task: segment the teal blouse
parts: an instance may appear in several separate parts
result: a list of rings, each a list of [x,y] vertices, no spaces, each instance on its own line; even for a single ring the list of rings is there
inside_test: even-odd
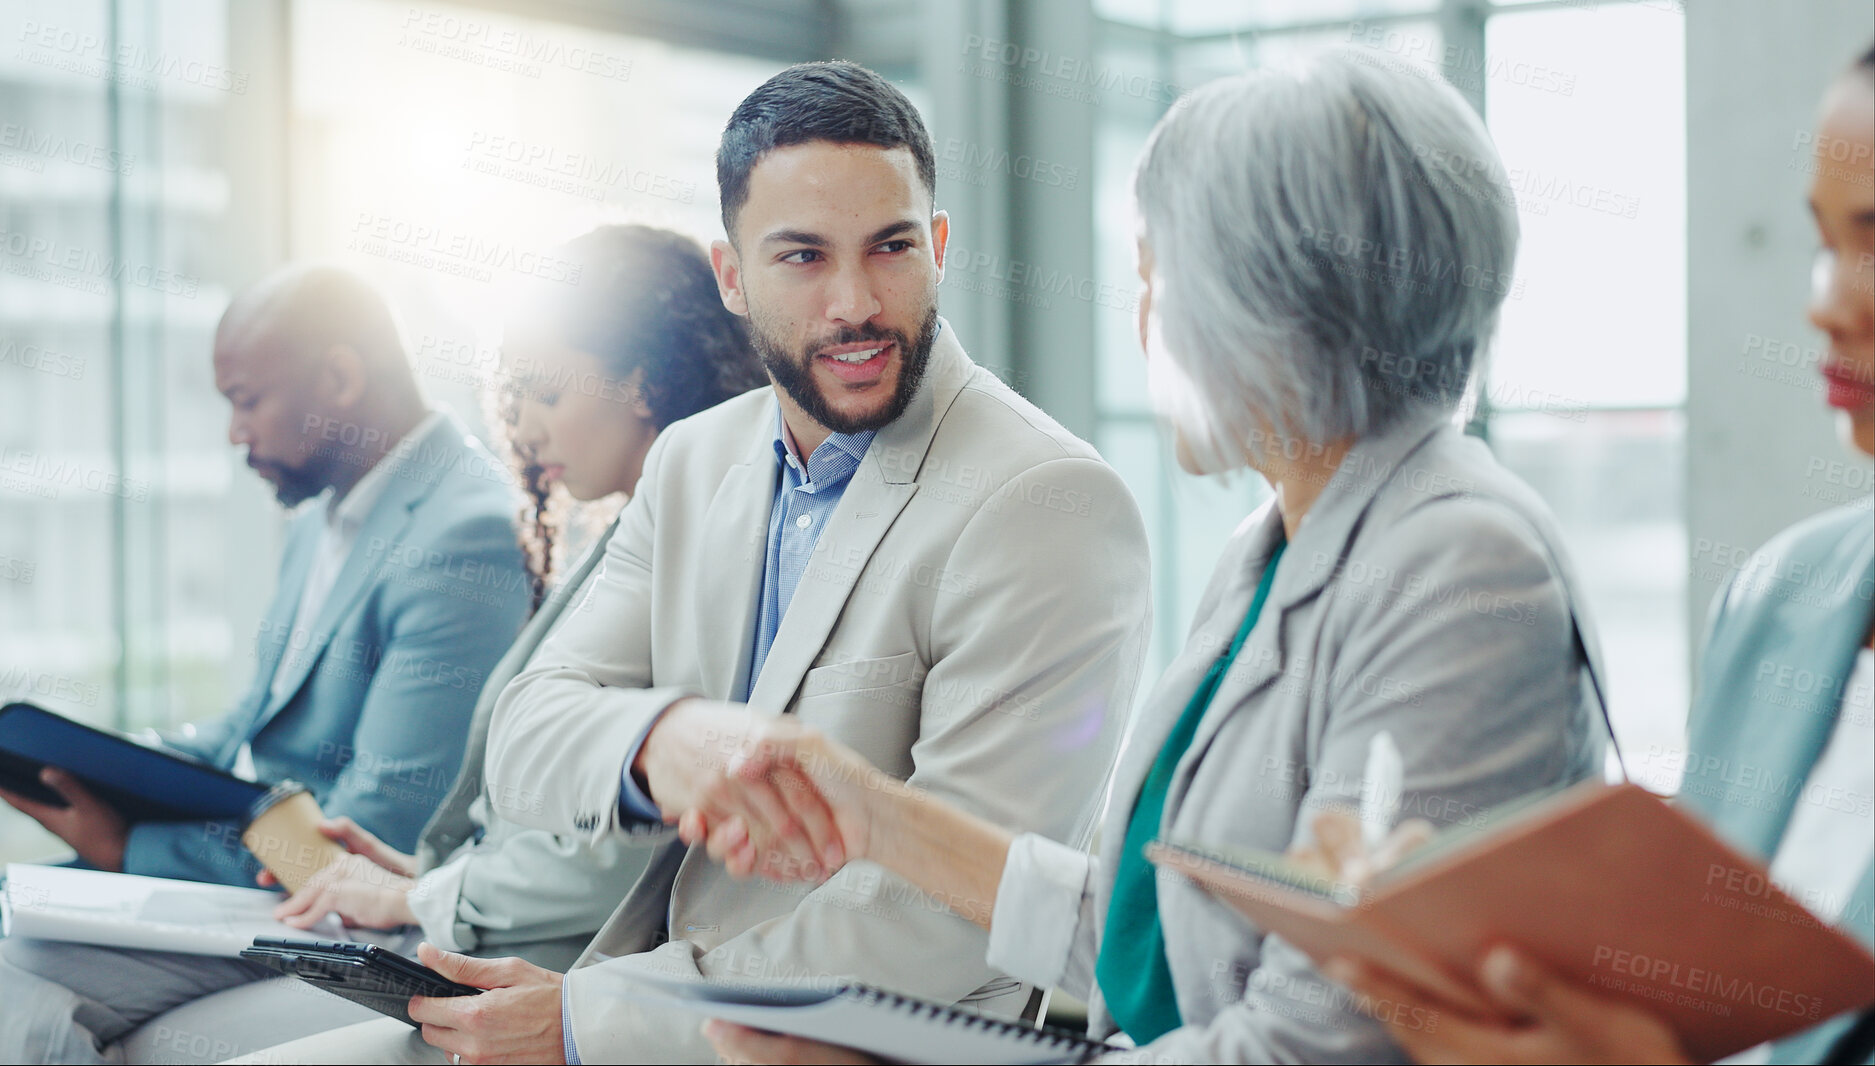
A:
[[[1280,540],[1263,572],[1252,602],[1229,648],[1212,665],[1165,740],[1137,796],[1128,824],[1096,962],[1095,977],[1113,1021],[1137,1044],[1145,1044],[1182,1025],[1159,917],[1155,869],[1145,856],[1145,848],[1158,834],[1171,781],[1226,673],[1251,632],[1266,601],[1287,540]]]

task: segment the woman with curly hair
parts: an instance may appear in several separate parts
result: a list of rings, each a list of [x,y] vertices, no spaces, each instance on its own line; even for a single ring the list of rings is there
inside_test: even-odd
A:
[[[740,319],[722,307],[705,252],[687,236],[636,224],[602,226],[568,244],[560,254],[582,267],[576,285],[544,282],[528,308],[511,323],[503,354],[504,384],[496,393],[517,474],[530,503],[522,511],[522,543],[534,581],[537,608],[552,580],[554,553],[567,532],[573,503],[633,492],[653,438],[668,424],[767,382]]]
[[[566,283],[541,281],[517,303],[505,335],[498,405],[528,502],[521,516],[521,538],[536,585],[534,616],[483,685],[460,773],[450,793],[426,827],[415,855],[400,854],[344,819],[329,828],[354,854],[327,868],[277,909],[281,920],[304,928],[335,912],[349,927],[420,927],[423,939],[449,951],[520,956],[550,968],[569,966],[637,877],[644,857],[618,841],[593,844],[513,825],[496,817],[481,780],[489,719],[496,697],[542,642],[603,558],[609,527],[555,585],[556,542],[565,538],[567,505],[633,493],[652,443],[664,426],[766,382],[741,319],[724,308],[706,254],[696,240],[668,230],[634,224],[599,227],[555,251],[576,268]]]

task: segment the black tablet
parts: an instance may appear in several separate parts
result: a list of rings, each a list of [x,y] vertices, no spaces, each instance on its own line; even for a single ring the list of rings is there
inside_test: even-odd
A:
[[[427,967],[387,949],[371,944],[261,937],[240,955],[418,1028],[407,1012],[409,997],[417,995],[442,997],[480,994],[481,989],[453,982]]]

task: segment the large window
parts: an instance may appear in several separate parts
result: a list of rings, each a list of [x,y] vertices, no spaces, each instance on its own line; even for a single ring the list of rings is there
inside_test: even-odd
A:
[[[1681,747],[1689,693],[1683,440],[1686,387],[1686,202],[1683,20],[1676,6],[1657,0],[1599,5],[1547,5],[1507,9],[1485,23],[1486,118],[1509,169],[1523,231],[1516,297],[1506,302],[1492,370],[1487,430],[1498,456],[1542,492],[1562,522],[1598,626],[1611,680],[1611,709],[1632,770],[1653,787],[1673,788],[1678,779],[1660,772],[1679,763],[1647,754]]]
[[[293,25],[294,183],[292,230],[295,255],[338,260],[381,282],[396,304],[425,390],[478,428],[500,338],[503,295],[555,245],[606,221],[637,221],[670,226],[707,243],[721,232],[713,164],[718,133],[734,105],[781,64],[466,7],[367,0],[327,0],[297,6]]]
[[[212,385],[212,331],[232,292],[287,259],[338,260],[380,283],[395,304],[425,392],[480,431],[507,287],[554,245],[606,220],[669,224],[707,241],[719,231],[713,167],[716,136],[734,103],[782,63],[466,7],[346,0],[280,5],[204,0],[23,0],[0,21],[0,300],[0,699],[28,699],[90,722],[130,730],[221,714],[249,680],[257,623],[273,592],[285,516],[226,441],[227,407]],[[60,845],[23,816],[0,807],[0,862],[56,853]]]
[[[0,52],[0,699],[27,699],[102,725],[136,728],[219,711],[245,676],[260,594],[271,585],[273,537],[262,491],[236,472],[209,366],[210,335],[257,221],[232,187],[230,130],[264,102],[265,83],[229,52],[231,15],[222,0],[75,3],[28,0],[7,5],[0,27],[8,46]],[[51,844],[29,821],[0,811],[0,857],[18,857]]]

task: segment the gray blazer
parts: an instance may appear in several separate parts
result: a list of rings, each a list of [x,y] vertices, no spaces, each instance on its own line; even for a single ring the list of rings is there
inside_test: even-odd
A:
[[[1131,700],[1148,630],[1148,557],[1143,522],[1122,480],[1094,451],[969,360],[947,326],[937,336],[927,373],[905,414],[880,430],[826,524],[748,701],[757,710],[792,713],[853,747],[881,769],[992,819],[1085,846]],[[650,966],[709,976],[814,979],[841,974],[948,1002],[967,1000],[1015,1014],[1027,993],[985,963],[983,931],[873,863],[853,862],[817,888],[734,880],[701,849],[687,849],[668,826],[622,823],[617,807],[626,752],[654,716],[685,693],[732,699],[750,654],[776,476],[773,390],[760,389],[674,424],[659,436],[585,603],[546,643],[497,704],[488,750],[489,791],[502,817],[551,831],[634,836],[660,845],[654,859],[568,978],[566,1000],[579,1055],[587,1061],[715,1061],[694,1022],[635,1009],[632,977]]]
[[[165,742],[224,769],[232,768],[242,745],[247,742],[260,780],[297,779],[312,788],[327,816],[348,816],[401,851],[414,848],[421,827],[446,794],[462,761],[465,733],[486,673],[509,645],[527,615],[528,587],[511,520],[519,501],[505,468],[450,415],[426,433],[403,441],[384,460],[391,480],[366,519],[303,647],[292,646],[293,621],[303,586],[321,538],[323,516],[317,506],[301,508],[289,527],[278,587],[256,640],[257,667],[248,691],[234,711],[165,736]],[[238,823],[144,823],[132,826],[124,857],[125,872],[251,886],[260,865],[242,848]],[[273,690],[276,671],[288,676],[278,697]]]
[[[599,563],[617,525],[616,518],[545,600],[503,658],[490,673],[475,708],[463,764],[452,789],[426,825],[416,851],[421,875],[408,898],[428,940],[446,949],[482,955],[513,955],[560,972],[568,969],[642,871],[652,850],[615,839],[592,841],[522,827],[492,814],[482,772],[490,720],[499,692],[528,664],[536,649],[576,603]]]
[[[1400,816],[1476,825],[1494,805],[1535,790],[1559,787],[1599,772],[1605,734],[1594,676],[1597,657],[1553,519],[1533,491],[1496,463],[1482,443],[1443,426],[1401,430],[1360,442],[1325,488],[1282,557],[1264,612],[1217,691],[1169,790],[1160,837],[1279,852],[1308,839],[1311,812],[1333,805],[1358,806],[1370,739],[1385,729],[1405,760]],[[1126,825],[1144,779],[1172,725],[1240,624],[1282,528],[1275,507],[1268,504],[1244,522],[1227,546],[1197,612],[1186,646],[1146,701],[1121,756],[1097,860],[1031,834],[1013,847],[996,902],[988,959],[1019,977],[1090,998],[1096,1032],[1112,1030],[1092,975]],[[1266,937],[1189,881],[1160,878],[1159,911],[1183,1026],[1135,1054],[1155,1062],[1370,1062],[1403,1060],[1382,1029],[1280,937]]]

